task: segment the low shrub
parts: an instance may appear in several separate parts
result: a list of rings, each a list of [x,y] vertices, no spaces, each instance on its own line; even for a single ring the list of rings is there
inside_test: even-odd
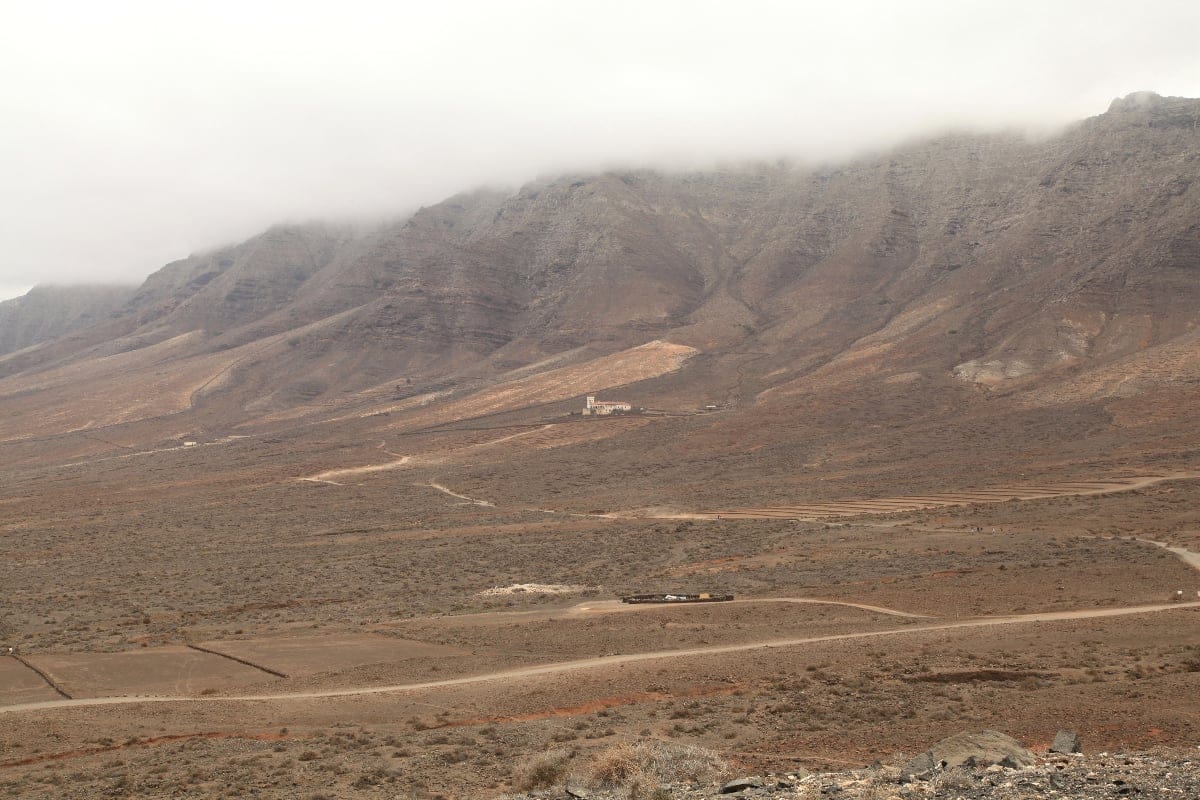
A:
[[[658,794],[662,784],[686,782],[696,784],[709,780],[726,770],[727,765],[716,752],[696,746],[666,742],[651,741],[634,744],[622,743],[599,752],[593,758],[590,775],[593,782],[601,788],[622,790],[632,800],[645,800]]]
[[[526,791],[534,789],[551,787],[566,777],[572,753],[564,749],[555,749],[532,757],[519,766],[514,777],[514,782],[517,788]]]

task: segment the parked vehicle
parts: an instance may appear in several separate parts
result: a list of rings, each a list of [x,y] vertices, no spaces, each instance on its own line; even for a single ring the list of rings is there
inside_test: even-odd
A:
[[[623,603],[635,604],[656,603],[689,603],[712,602],[725,602],[734,600],[733,594],[712,594],[708,593],[692,594],[640,594],[621,597]]]

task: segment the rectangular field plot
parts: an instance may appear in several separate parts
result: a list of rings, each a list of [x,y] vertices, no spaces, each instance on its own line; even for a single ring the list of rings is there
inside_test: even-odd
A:
[[[60,699],[59,695],[36,673],[14,658],[5,657],[0,659],[0,706]]]
[[[30,661],[48,673],[74,697],[147,694],[191,695],[210,689],[219,691],[234,687],[271,680],[271,676],[253,668],[215,655],[198,652],[182,646],[168,646],[159,648],[117,653],[48,654],[31,657]]]
[[[458,648],[373,634],[334,635],[295,637],[276,637],[240,640],[229,640],[206,642],[202,646],[281,672],[291,677],[300,677],[325,672],[333,672],[372,664],[389,663],[450,657],[468,653]]]

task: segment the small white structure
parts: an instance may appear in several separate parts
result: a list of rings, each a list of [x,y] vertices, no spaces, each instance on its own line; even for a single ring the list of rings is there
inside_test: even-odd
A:
[[[601,401],[596,400],[595,396],[587,396],[583,415],[609,415],[615,413],[631,412],[633,405],[623,402]]]

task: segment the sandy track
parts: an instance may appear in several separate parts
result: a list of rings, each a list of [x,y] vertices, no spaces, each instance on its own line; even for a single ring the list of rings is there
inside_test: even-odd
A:
[[[566,512],[542,507],[527,507],[523,510],[550,514],[609,519],[639,518],[704,520],[749,519],[828,520],[869,515],[903,513],[941,508],[1006,502],[1015,500],[1026,501],[1075,496],[1093,496],[1137,490],[1167,481],[1195,479],[1200,478],[1200,473],[1172,473],[1172,474],[1083,481],[1070,481],[1041,485],[970,490],[889,498],[861,499],[767,507],[754,507],[698,512],[651,513],[626,511],[599,513]],[[443,486],[431,483],[427,485],[463,500],[477,504],[494,507],[494,502],[476,500],[454,492]]]
[[[380,464],[328,470],[309,477],[300,478],[300,480],[313,482],[328,483],[335,485],[342,485],[333,479],[337,478],[386,471],[397,469],[410,463],[412,456],[405,455],[396,460]]]
[[[1137,490],[1165,481],[1199,478],[1199,473],[1177,473],[1166,475],[1144,476],[1119,479],[1104,479],[1062,482],[1050,484],[971,490],[889,498],[851,500],[769,507],[738,508],[705,512],[700,518],[721,519],[794,519],[817,520],[876,514],[900,513],[947,507],[1076,496],[1090,496]]]
[[[214,702],[230,703],[249,702],[281,702],[421,691],[488,682],[514,681],[648,661],[703,657],[773,648],[783,648],[828,642],[893,636],[927,632],[1095,619],[1200,608],[1200,602],[1191,602],[989,617],[907,626],[902,628],[811,637],[769,640],[757,642],[597,657],[532,666],[456,678],[414,683],[341,689],[234,696],[173,696],[111,697],[37,702],[0,707],[0,713],[19,713],[92,706],[110,706],[168,702],[191,703]]]
[[[1165,549],[1173,553],[1186,563],[1200,571],[1200,553],[1189,551],[1180,547],[1173,547],[1164,545]]]
[[[930,619],[934,617],[889,608],[849,602],[809,598],[788,598],[749,598],[732,600],[732,604],[753,604],[776,603],[793,604],[832,605],[853,608],[873,613],[912,619]],[[642,611],[667,608],[693,607],[704,607],[708,604],[657,603],[629,604],[614,600],[582,604],[569,610],[571,614],[590,613],[613,613]]]
[[[377,449],[393,456],[395,460],[377,464],[331,469],[309,476],[299,478],[298,480],[340,486],[345,485],[339,480],[349,477],[389,471],[414,464],[414,456],[389,452],[385,449],[382,441]],[[546,424],[536,429],[523,431],[480,443],[466,446],[458,449],[465,452],[487,448],[515,439],[541,433],[555,426],[551,424]],[[422,463],[427,463],[431,460],[423,456]],[[444,456],[436,461],[444,460]]]
[[[1200,570],[1200,552],[1191,551],[1181,547],[1176,547],[1172,546],[1167,543],[1148,539],[1137,539],[1139,541],[1155,545],[1168,551],[1175,555],[1185,564],[1195,569]]]
[[[436,482],[431,482],[427,484],[419,484],[439,491],[468,503],[475,505],[490,507],[494,507],[495,504],[489,501],[473,498],[456,492]]]
[[[526,449],[549,449],[606,438],[632,428],[650,424],[648,419],[635,417],[618,420],[623,424],[589,425],[587,430],[581,430],[577,421],[566,423],[546,423],[486,441],[411,455],[404,455],[385,450],[383,442],[377,448],[396,459],[384,463],[331,469],[297,479],[303,481],[343,486],[342,480],[349,477],[389,471],[403,467],[428,466],[471,457],[481,451],[520,439]]]

